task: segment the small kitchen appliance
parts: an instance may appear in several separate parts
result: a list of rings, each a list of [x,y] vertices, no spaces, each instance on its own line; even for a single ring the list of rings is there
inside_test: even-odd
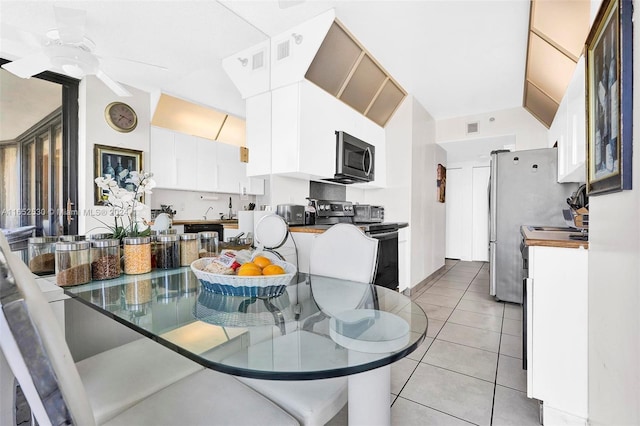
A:
[[[354,222],[361,223],[379,223],[384,221],[384,207],[382,206],[363,204],[356,204],[353,206],[354,210]]]
[[[374,181],[375,175],[375,147],[343,131],[336,131],[336,171],[334,177],[326,180],[339,183],[348,184],[363,182],[370,182]]]
[[[283,217],[286,223],[293,226],[305,224],[305,206],[301,205],[289,204],[278,204],[276,210],[277,215]]]

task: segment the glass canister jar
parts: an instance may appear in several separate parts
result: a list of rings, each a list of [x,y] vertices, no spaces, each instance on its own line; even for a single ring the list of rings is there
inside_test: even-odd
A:
[[[191,263],[199,258],[198,234],[194,233],[189,233],[185,234],[180,234],[180,266],[189,266]]]
[[[151,271],[151,241],[150,237],[127,237],[123,239],[124,247],[124,270],[125,274],[139,274],[146,273]]]
[[[175,234],[171,235],[164,234],[164,235],[156,235],[155,253],[156,263],[156,268],[161,269],[169,269],[178,268],[180,265],[180,253],[179,236]]]
[[[219,240],[218,233],[214,231],[204,231],[198,233],[199,237],[199,257],[213,257],[218,255]]]
[[[28,264],[31,272],[37,275],[50,275],[55,273],[55,249],[58,238],[53,236],[48,237],[34,237],[28,239]]]
[[[91,240],[91,272],[93,280],[102,280],[115,278],[120,276],[121,272],[120,261],[120,254],[119,240],[115,239],[104,239],[100,240]]]
[[[91,280],[90,253],[90,243],[87,241],[78,241],[74,242],[60,242],[56,243],[55,261],[56,281],[59,286],[69,286],[87,283]]]

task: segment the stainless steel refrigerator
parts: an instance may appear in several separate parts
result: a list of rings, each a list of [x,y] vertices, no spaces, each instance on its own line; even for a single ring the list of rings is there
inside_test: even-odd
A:
[[[557,148],[546,148],[533,150],[509,152],[505,151],[494,151],[491,155],[490,183],[489,190],[490,226],[489,248],[490,260],[490,294],[499,300],[523,304],[522,274],[522,260],[520,248],[521,238],[520,227],[524,225],[541,226],[565,226],[562,210],[567,207],[566,199],[577,189],[578,184],[569,183],[561,184],[557,182]]]

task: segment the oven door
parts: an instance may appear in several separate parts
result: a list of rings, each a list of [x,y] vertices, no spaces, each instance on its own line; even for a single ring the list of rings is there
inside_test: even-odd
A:
[[[378,240],[378,256],[376,274],[374,280],[374,284],[397,290],[399,286],[398,259],[398,231],[390,231],[392,232],[372,233],[367,233],[367,235]]]

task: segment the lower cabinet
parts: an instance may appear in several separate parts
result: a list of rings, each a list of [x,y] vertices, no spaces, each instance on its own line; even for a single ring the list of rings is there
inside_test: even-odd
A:
[[[584,249],[531,246],[529,250],[529,277],[526,281],[527,327],[527,396],[543,401],[543,425],[565,424],[586,425],[588,415],[588,269],[588,251]]]

